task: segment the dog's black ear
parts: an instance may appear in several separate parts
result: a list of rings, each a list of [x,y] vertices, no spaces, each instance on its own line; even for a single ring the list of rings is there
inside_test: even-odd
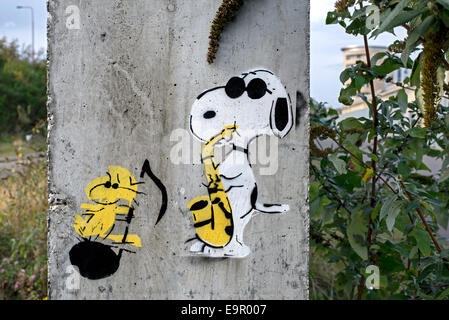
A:
[[[282,138],[289,132],[293,125],[293,120],[291,104],[290,99],[282,97],[276,100],[271,110],[270,119],[270,125],[273,132],[277,137]]]

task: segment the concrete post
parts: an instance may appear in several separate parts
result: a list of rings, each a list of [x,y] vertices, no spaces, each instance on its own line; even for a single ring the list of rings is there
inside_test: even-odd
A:
[[[247,1],[223,33],[216,60],[211,66],[206,61],[210,27],[221,0],[136,0],[132,1],[112,0],[48,0],[49,17],[48,28],[49,87],[48,94],[49,145],[48,162],[50,207],[48,215],[49,299],[308,299],[308,153],[309,41],[309,0],[269,0]],[[224,148],[234,157],[222,155],[223,163],[215,169]],[[211,148],[201,146],[216,134]],[[269,141],[268,152],[261,141]]]

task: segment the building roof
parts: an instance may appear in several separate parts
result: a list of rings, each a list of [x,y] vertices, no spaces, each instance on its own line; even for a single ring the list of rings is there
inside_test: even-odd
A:
[[[342,52],[353,49],[362,49],[366,48],[362,45],[351,45],[349,46],[344,47],[340,50],[344,51]],[[383,46],[369,46],[370,49],[376,49],[383,50],[388,48],[384,46]]]

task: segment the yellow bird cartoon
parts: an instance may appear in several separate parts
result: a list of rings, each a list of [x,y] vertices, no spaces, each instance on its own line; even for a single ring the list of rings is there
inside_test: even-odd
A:
[[[77,233],[83,237],[95,236],[121,243],[129,244],[137,247],[141,247],[141,240],[139,236],[135,234],[127,234],[128,227],[123,235],[112,234],[115,225],[116,215],[125,215],[125,221],[129,224],[134,215],[134,210],[132,202],[138,193],[138,185],[140,185],[127,169],[117,166],[110,166],[106,176],[99,177],[93,180],[85,189],[86,193],[88,199],[95,203],[85,203],[80,206],[85,210],[84,214],[75,216],[75,220],[74,227]]]

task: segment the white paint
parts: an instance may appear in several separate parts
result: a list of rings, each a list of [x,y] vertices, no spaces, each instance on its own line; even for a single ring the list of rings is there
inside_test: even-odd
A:
[[[193,253],[213,257],[224,257],[243,258],[249,255],[251,249],[244,244],[243,235],[245,227],[255,213],[260,212],[271,214],[276,213],[284,213],[290,210],[288,205],[264,205],[258,200],[253,204],[251,199],[253,191],[257,188],[256,180],[248,159],[248,154],[241,150],[248,150],[249,143],[258,136],[265,135],[274,135],[282,138],[289,132],[293,125],[293,116],[290,99],[285,88],[277,77],[270,71],[263,68],[256,68],[244,73],[239,77],[244,80],[246,91],[237,97],[230,97],[229,93],[233,91],[230,84],[231,79],[226,86],[221,86],[207,90],[197,98],[192,107],[190,118],[190,126],[192,134],[203,143],[207,141],[218,133],[226,126],[236,124],[238,127],[231,139],[220,143],[237,147],[228,154],[224,161],[217,166],[220,175],[231,205],[234,228],[232,237],[229,243],[222,248],[211,247],[199,240],[194,243],[189,250]],[[250,83],[256,79],[261,84],[260,79],[266,84],[266,91],[261,98],[250,98],[252,92]],[[286,119],[282,127],[276,127],[276,117]],[[279,117],[278,111],[285,111],[285,117]],[[280,105],[286,101],[285,108]]]

